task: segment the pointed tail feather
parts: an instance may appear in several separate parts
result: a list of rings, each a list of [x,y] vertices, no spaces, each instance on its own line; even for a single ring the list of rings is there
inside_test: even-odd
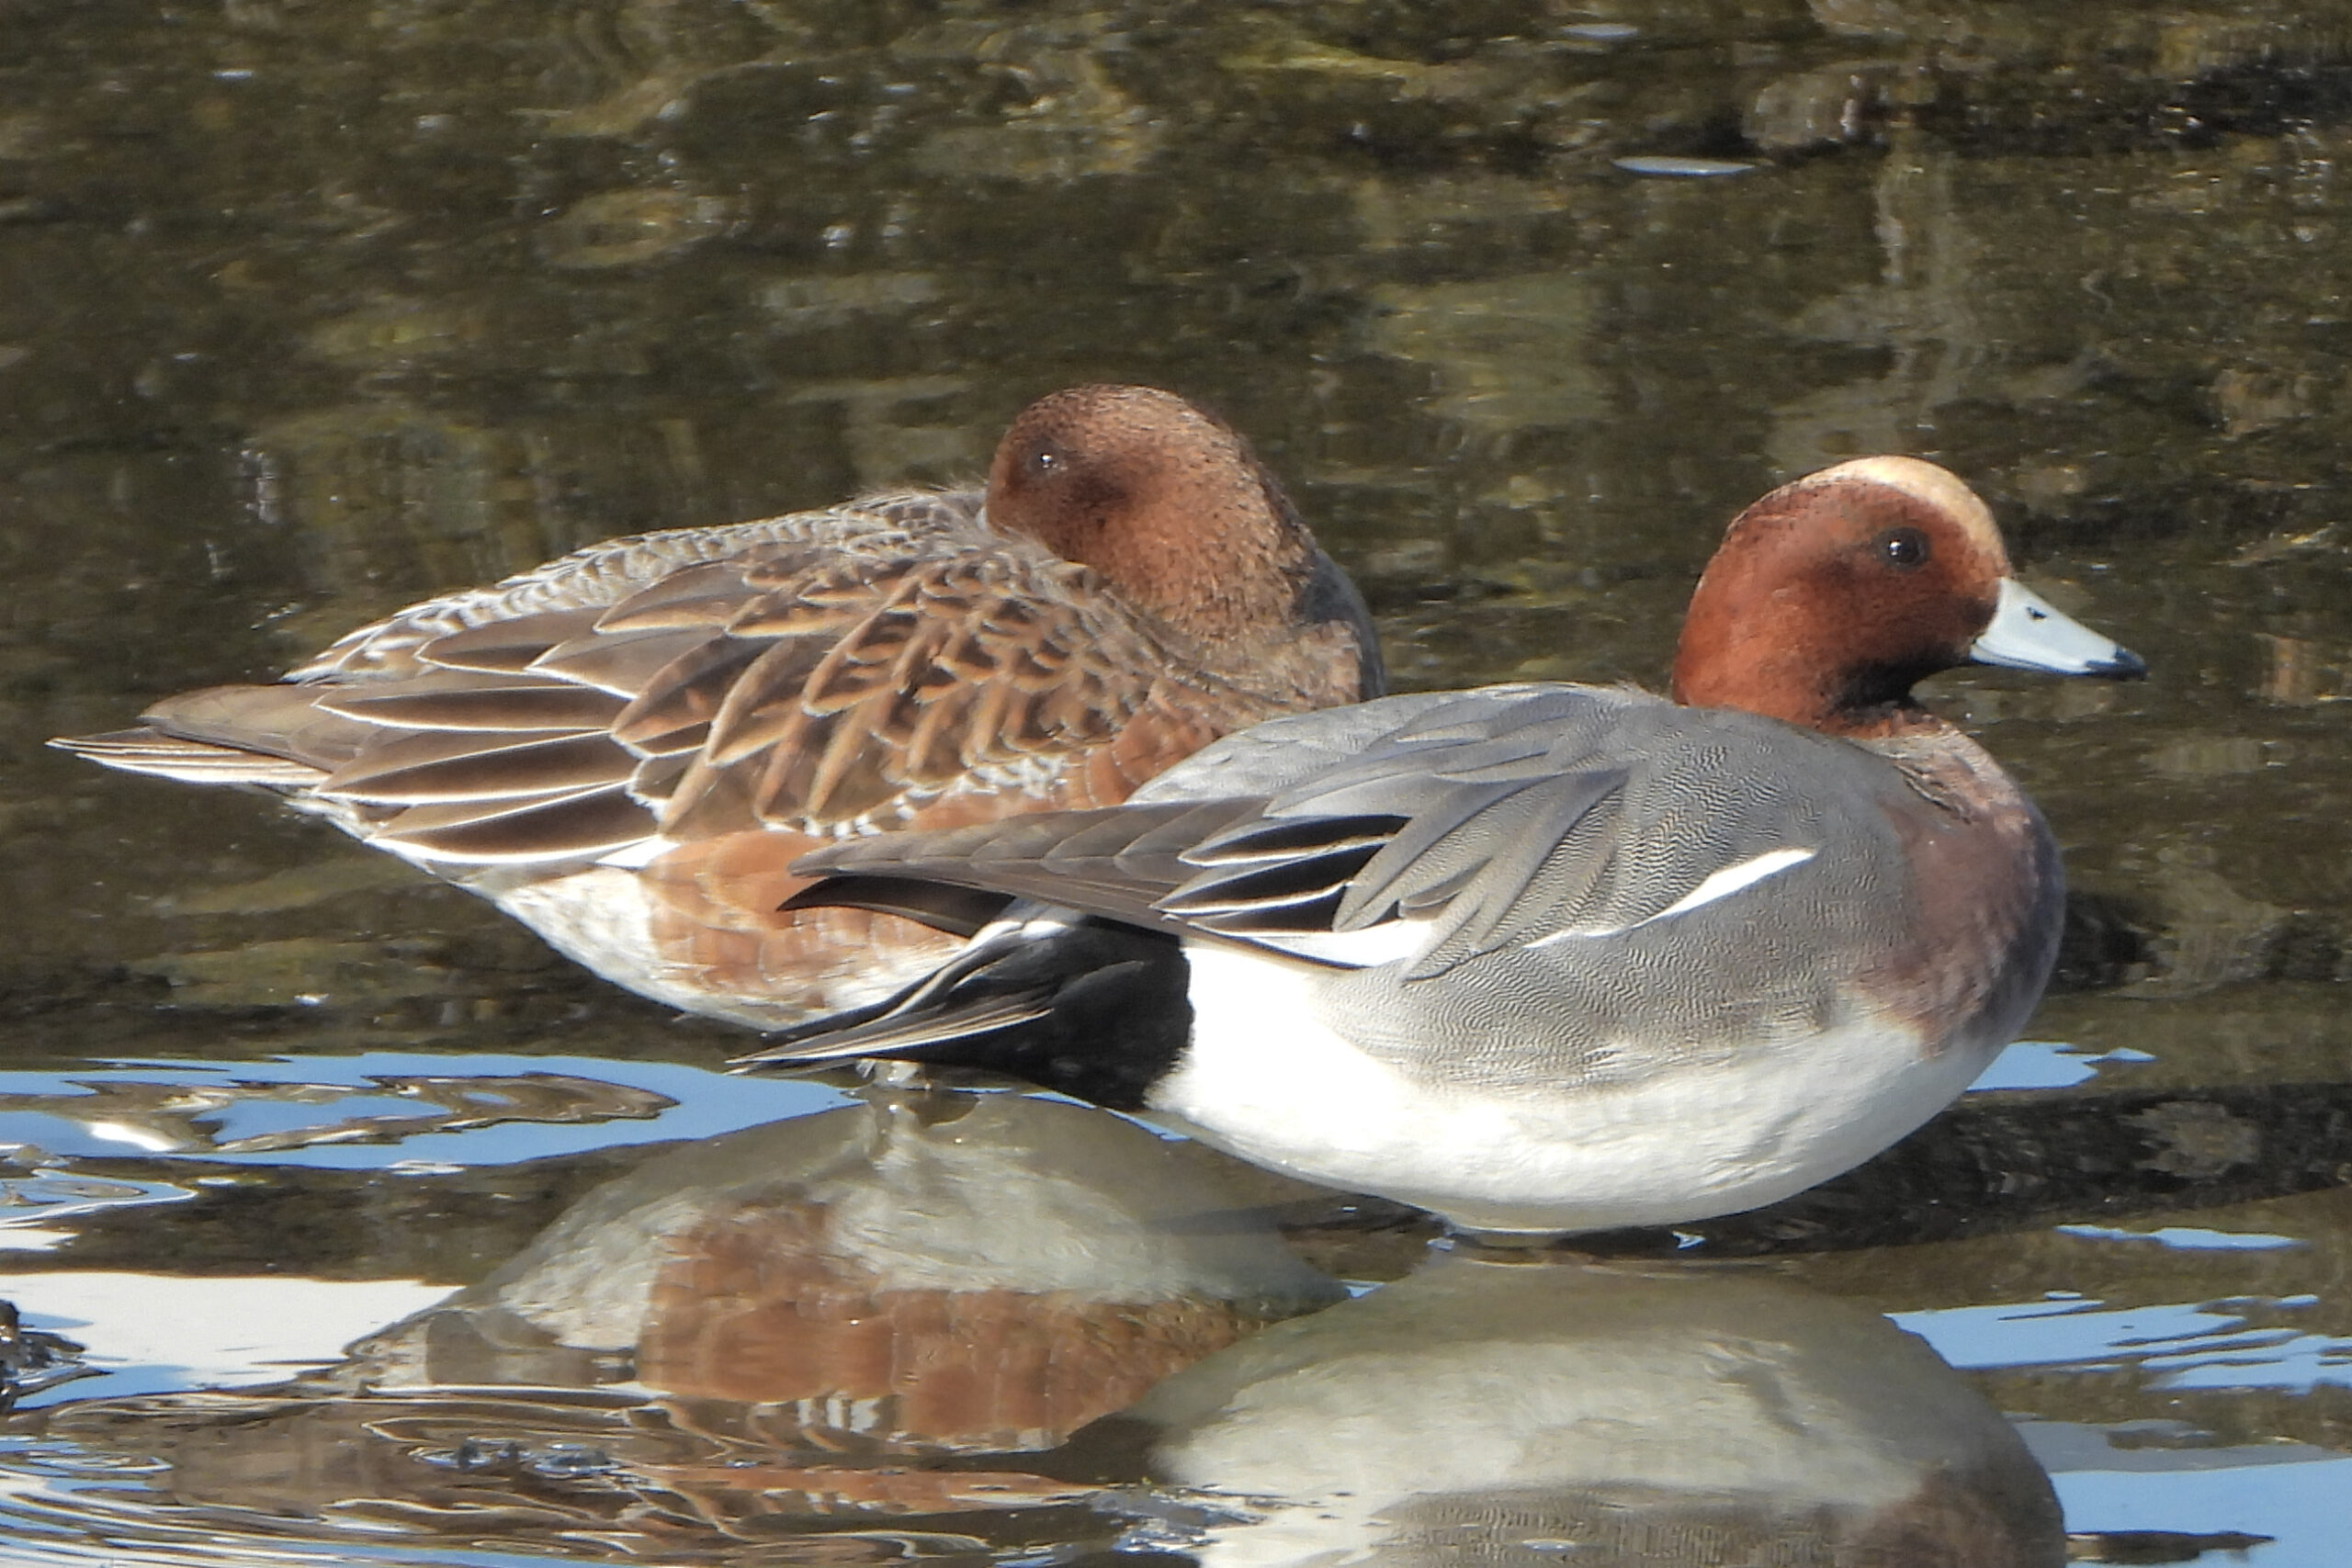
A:
[[[233,748],[182,739],[142,728],[83,737],[56,738],[47,742],[51,747],[121,772],[198,784],[245,784],[280,790],[299,790],[311,787],[325,777],[323,770],[304,763]]]
[[[319,688],[296,684],[216,687],[180,694],[160,701],[141,716],[141,728],[96,736],[54,739],[51,745],[118,770],[198,784],[243,784],[288,791],[311,787],[350,759],[373,726],[316,706]]]

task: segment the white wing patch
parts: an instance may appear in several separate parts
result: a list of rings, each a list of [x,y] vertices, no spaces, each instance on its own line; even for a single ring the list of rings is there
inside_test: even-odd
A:
[[[1781,872],[1810,861],[1819,852],[1814,848],[1786,847],[1773,850],[1713,872],[1672,905],[1629,925],[1598,930],[1574,930],[1558,932],[1527,944],[1531,947],[1542,947],[1574,939],[1612,936],[1657,921],[1683,914],[1731,896]]]
[[[1729,896],[1781,871],[1810,861],[1818,853],[1815,849],[1788,847],[1769,852],[1745,862],[1715,871],[1673,905],[1636,924],[1644,924],[1679,915]]]
[[[1345,931],[1312,931],[1233,933],[1229,939],[1343,968],[1366,968],[1419,958],[1436,932],[1436,921],[1427,919],[1389,919],[1362,929]]]
[[[655,833],[610,852],[601,857],[594,863],[625,870],[641,870],[677,846],[679,842]]]
[[[1428,918],[1389,919],[1361,930],[1233,933],[1232,940],[1339,967],[1362,968],[1410,962],[1421,956],[1440,933],[1441,920]],[[1668,908],[1624,926],[1575,929],[1557,932],[1525,944],[1539,949],[1569,940],[1610,937],[1691,911],[1740,892],[1777,874],[1812,860],[1819,852],[1814,848],[1786,847],[1767,852],[1712,873]]]

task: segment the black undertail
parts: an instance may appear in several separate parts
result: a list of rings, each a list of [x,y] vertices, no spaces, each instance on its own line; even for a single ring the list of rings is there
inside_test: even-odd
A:
[[[1188,995],[1190,964],[1175,936],[1111,921],[1086,919],[1046,938],[1009,938],[1000,949],[977,951],[890,1002],[783,1037],[741,1065],[780,1066],[863,1056],[984,1069],[1118,1111],[1141,1111],[1150,1087],[1172,1069],[1188,1047],[1193,1015]]]

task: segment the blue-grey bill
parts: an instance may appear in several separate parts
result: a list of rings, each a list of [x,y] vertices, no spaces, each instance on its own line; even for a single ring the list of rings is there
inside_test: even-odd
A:
[[[2114,679],[2136,679],[2147,673],[2143,659],[2070,617],[2014,580],[2004,578],[1992,620],[1972,647],[1972,656],[1979,663],[2065,674],[2093,675]]]

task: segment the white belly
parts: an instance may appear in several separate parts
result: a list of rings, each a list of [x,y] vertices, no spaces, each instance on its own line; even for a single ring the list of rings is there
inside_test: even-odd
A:
[[[1317,1005],[1316,973],[1231,948],[1187,943],[1195,1017],[1190,1051],[1149,1095],[1150,1109],[1239,1156],[1333,1187],[1396,1198],[1476,1230],[1558,1232],[1688,1222],[1769,1204],[1851,1168],[1917,1126],[1963,1090],[1983,1065],[1978,1053],[1954,1047],[1931,1057],[1915,1032],[1886,1023],[1855,1022],[1795,1041],[1746,1043],[1732,1051],[1694,1052],[1687,1061],[1624,1082],[1498,1089],[1420,1082],[1360,1050],[1328,1026]]]

